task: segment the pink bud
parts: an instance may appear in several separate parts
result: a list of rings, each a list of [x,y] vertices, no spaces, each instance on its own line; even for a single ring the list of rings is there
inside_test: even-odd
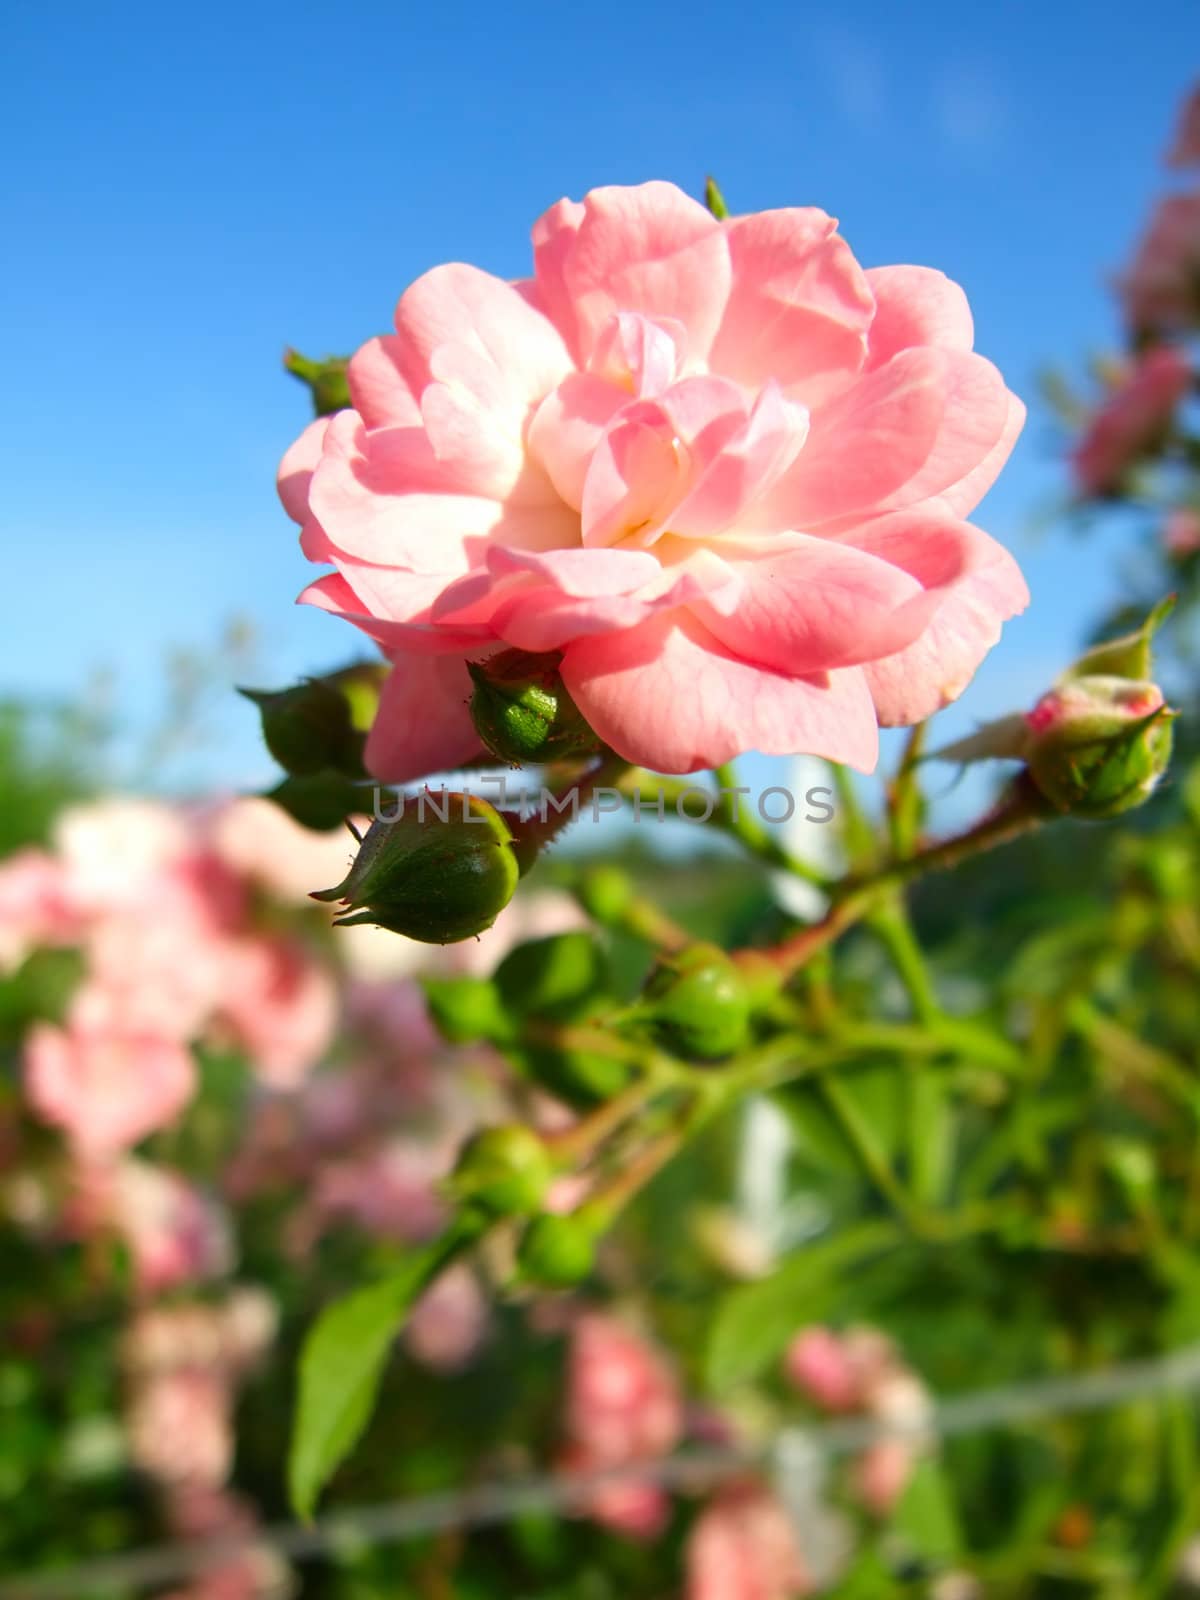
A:
[[[1200,510],[1190,507],[1182,507],[1174,510],[1167,516],[1163,535],[1166,553],[1181,561],[1200,550]]]
[[[694,1523],[686,1547],[686,1600],[797,1600],[816,1591],[803,1559],[793,1524],[783,1504],[761,1486],[737,1485],[718,1494]]]
[[[1185,355],[1172,346],[1157,346],[1145,352],[1094,416],[1073,456],[1076,477],[1083,494],[1102,495],[1117,491],[1127,470],[1157,447],[1192,379],[1191,367]]]
[[[789,1382],[815,1404],[830,1412],[850,1411],[860,1403],[861,1393],[858,1371],[841,1338],[831,1330],[822,1326],[811,1326],[793,1337],[784,1358],[784,1371]]]
[[[911,1475],[914,1459],[914,1448],[908,1441],[897,1438],[884,1438],[871,1445],[854,1464],[853,1481],[856,1493],[868,1511],[880,1518],[888,1516],[901,1497]]]

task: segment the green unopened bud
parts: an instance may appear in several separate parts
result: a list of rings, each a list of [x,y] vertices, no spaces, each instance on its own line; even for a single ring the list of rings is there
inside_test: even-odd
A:
[[[652,1023],[667,1045],[685,1057],[715,1059],[732,1054],[746,1043],[751,1009],[750,991],[738,967],[725,952],[714,946],[697,944],[662,961],[649,980],[640,1013]]]
[[[511,1028],[497,989],[491,981],[469,976],[444,978],[424,978],[423,985],[429,1013],[440,1034],[451,1044],[466,1044],[481,1041],[500,1042],[510,1036]]]
[[[1040,792],[1061,812],[1098,819],[1116,816],[1147,801],[1169,764],[1173,740],[1173,713],[1156,684],[1112,676],[1070,677],[1044,696],[1027,716],[1028,738],[1025,754],[1030,775]]]
[[[528,1215],[538,1211],[555,1175],[554,1162],[544,1142],[530,1129],[518,1123],[485,1128],[468,1141],[447,1184],[448,1191],[459,1201],[476,1204],[496,1216]]]
[[[365,777],[362,758],[365,738],[374,718],[382,685],[389,669],[384,663],[361,663],[320,678],[311,678],[281,691],[240,690],[260,711],[264,741],[273,758],[291,775],[305,777],[328,771],[352,778]]]
[[[607,961],[595,940],[587,931],[579,930],[529,941],[513,949],[500,964],[493,978],[504,1004],[517,1014],[552,1020],[573,1016],[608,983]]]
[[[326,770],[310,776],[289,776],[265,795],[301,825],[315,831],[329,831],[343,827],[350,818],[360,817],[371,808],[371,793],[363,786],[337,773]]]
[[[309,359],[290,347],[284,351],[283,362],[285,369],[309,387],[315,415],[321,417],[349,407],[352,403],[347,378],[348,358],[331,356],[320,360]]]
[[[785,982],[785,971],[766,953],[750,949],[739,953],[736,964],[744,984],[751,1009],[755,1011],[768,1006],[780,995]]]
[[[627,873],[617,867],[606,865],[597,865],[587,869],[581,876],[575,888],[576,896],[585,911],[599,924],[611,926],[620,921],[634,896],[634,886]]]
[[[592,1230],[581,1216],[545,1213],[533,1219],[525,1233],[518,1252],[518,1262],[524,1279],[531,1284],[551,1288],[570,1288],[588,1277],[595,1266],[595,1238]]]
[[[515,891],[519,874],[510,831],[504,817],[482,797],[447,792],[406,800],[397,819],[373,822],[343,883],[312,897],[321,901],[343,901],[347,912],[337,919],[338,925],[374,924],[426,943],[451,943],[471,937],[490,927]]]
[[[470,707],[473,722],[486,748],[503,761],[514,763],[548,762],[597,750],[599,741],[582,717],[561,682],[558,671],[560,657],[556,654],[537,655],[510,649],[481,664],[467,664],[475,687]]]

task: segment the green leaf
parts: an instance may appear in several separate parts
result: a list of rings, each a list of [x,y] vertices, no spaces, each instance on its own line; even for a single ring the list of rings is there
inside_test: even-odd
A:
[[[308,1519],[324,1484],[353,1447],[368,1423],[389,1354],[409,1308],[436,1274],[475,1236],[462,1227],[448,1232],[385,1277],[326,1307],[307,1335],[300,1360],[298,1397],[288,1464],[289,1494],[295,1512]]]
[[[934,1067],[915,1066],[909,1069],[909,1180],[915,1199],[923,1206],[936,1207],[946,1198],[954,1163],[956,1126],[955,1113],[941,1076]]]
[[[937,1462],[925,1459],[919,1462],[893,1515],[892,1528],[907,1538],[920,1556],[931,1562],[949,1562],[956,1559],[961,1549],[962,1539],[953,1495],[944,1471]]]
[[[877,1220],[848,1227],[835,1238],[806,1246],[794,1254],[770,1277],[735,1289],[719,1305],[711,1327],[706,1354],[706,1379],[712,1391],[721,1392],[756,1378],[784,1349],[792,1335],[806,1323],[826,1317],[836,1305],[844,1274],[870,1257],[897,1245],[902,1233],[891,1220]]]

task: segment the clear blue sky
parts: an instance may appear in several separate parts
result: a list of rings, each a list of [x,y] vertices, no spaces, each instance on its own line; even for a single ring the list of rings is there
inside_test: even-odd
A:
[[[529,223],[558,196],[660,175],[697,192],[710,170],[737,210],[815,202],[836,214],[861,261],[936,264],[965,284],[976,314],[979,346],[1029,400],[1043,361],[1075,362],[1116,336],[1104,272],[1119,265],[1163,178],[1157,162],[1177,105],[1200,61],[1196,0],[998,4],[687,4],[307,4],[79,4],[12,7],[5,23],[3,210],[8,238],[3,338],[4,488],[0,501],[7,585],[0,645],[0,691],[70,692],[99,664],[117,668],[131,707],[143,707],[167,645],[205,642],[232,612],[248,613],[260,627],[268,679],[334,666],[358,641],[336,621],[291,605],[309,574],[272,492],[275,460],[306,418],[304,392],[278,368],[285,341],[312,353],[348,349],[388,324],[397,293],[430,264],[457,257],[509,276],[527,271]],[[1032,541],[1029,523],[1066,486],[1037,403],[1017,456],[977,519],[1019,551],[1036,597],[946,731],[1029,695],[1064,658],[1117,580],[1098,550],[1059,533]],[[260,769],[249,713],[230,701],[222,774],[235,781]]]

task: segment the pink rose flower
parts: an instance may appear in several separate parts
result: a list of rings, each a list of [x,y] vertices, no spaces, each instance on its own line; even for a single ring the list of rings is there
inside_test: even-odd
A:
[[[683,1431],[683,1408],[678,1384],[660,1352],[624,1323],[601,1313],[587,1313],[579,1318],[574,1326],[569,1357],[566,1423],[570,1443],[582,1450],[593,1464],[617,1466],[666,1454],[675,1448]]]
[[[672,1499],[661,1485],[632,1473],[627,1477],[621,1477],[595,1487],[588,1492],[585,1509],[588,1517],[612,1532],[633,1540],[648,1541],[658,1538],[665,1530],[670,1520]],[[564,1472],[596,1470],[596,1464],[580,1451],[568,1451],[558,1464]]]
[[[44,851],[30,848],[18,852],[0,864],[0,976],[15,971],[37,947],[70,944],[78,935],[78,920],[66,896],[62,870],[56,859]]]
[[[475,1273],[464,1263],[459,1263],[444,1271],[416,1302],[404,1330],[404,1344],[414,1359],[434,1371],[448,1373],[459,1371],[469,1364],[486,1335],[488,1323],[488,1304]]]
[[[747,1483],[723,1491],[703,1510],[690,1531],[686,1549],[686,1600],[791,1600],[814,1593],[816,1587],[805,1565],[792,1521],[782,1503],[764,1487]]]
[[[159,876],[139,906],[103,915],[94,921],[84,942],[88,977],[75,1003],[77,1014],[100,1026],[119,1026],[185,1042],[199,1036],[221,997],[224,979],[224,935],[212,917],[210,905],[189,874],[173,871]]]
[[[676,1378],[659,1351],[623,1323],[608,1315],[589,1313],[578,1318],[573,1327],[567,1374],[566,1423],[567,1444],[560,1463],[565,1472],[591,1473],[649,1462],[672,1451],[682,1437],[684,1422],[682,1398]],[[615,1531],[635,1538],[652,1538],[662,1531],[670,1514],[670,1499],[661,1485],[635,1478],[601,1486],[587,1497],[585,1514]]]
[[[308,895],[314,890],[343,878],[353,857],[352,842],[345,831],[320,832],[303,827],[272,801],[256,797],[243,797],[225,804],[210,821],[212,848],[217,858],[239,877],[257,884],[282,902],[311,907]]]
[[[589,724],[624,758],[678,773],[715,765],[744,750],[819,753],[870,771],[877,760],[877,725],[919,721],[958,694],[1028,592],[1009,554],[963,520],[998,475],[1025,414],[993,366],[972,351],[972,320],[962,291],[937,272],[909,266],[863,271],[825,213],[807,207],[718,220],[671,184],[652,183],[560,201],[534,225],[534,277],[512,284],[460,263],[427,272],[399,300],[395,333],[367,343],[349,363],[352,408],[311,426],[282,461],[279,491],[310,559],[333,566],[302,598],[355,623],[394,661],[367,747],[367,765],[379,778],[403,782],[476,755],[466,663],[504,647],[560,652],[562,678]]]
[[[331,973],[310,959],[301,947],[287,940],[256,936],[229,942],[225,952],[221,1013],[240,1047],[245,1048],[260,1079],[274,1089],[296,1089],[325,1054],[333,1040],[338,1018],[338,993]]]
[[[116,795],[66,809],[59,818],[54,833],[55,852],[60,859],[70,901],[83,913],[98,914],[118,909],[145,910],[161,877],[186,859],[192,847],[184,817],[160,802]]]
[[[855,1495],[871,1514],[882,1519],[893,1511],[901,1498],[912,1474],[915,1456],[913,1445],[902,1438],[883,1438],[870,1445],[852,1465],[852,1484]]]
[[[1128,321],[1138,331],[1185,330],[1200,320],[1200,190],[1167,196],[1160,200],[1128,270],[1118,281]]]
[[[785,1374],[793,1386],[822,1409],[833,1413],[853,1410],[861,1401],[860,1373],[843,1339],[826,1327],[814,1325],[797,1334],[788,1347],[784,1359]]]
[[[219,1276],[231,1270],[234,1258],[230,1218],[219,1202],[171,1170],[133,1158],[123,1161],[111,1177],[108,1187],[107,1221],[124,1239],[130,1251],[136,1285],[143,1294],[157,1294],[182,1285]]]
[[[1144,352],[1094,416],[1072,455],[1074,471],[1081,493],[1098,496],[1115,492],[1129,468],[1156,447],[1166,431],[1177,407],[1191,383],[1191,367],[1186,357],[1173,346],[1158,346]]]
[[[181,1367],[152,1374],[135,1382],[126,1418],[130,1456],[141,1472],[168,1485],[199,1485],[217,1487],[226,1481],[233,1461],[234,1442],[230,1416],[232,1399],[227,1379],[217,1370]]]
[[[1200,84],[1198,84],[1187,97],[1181,109],[1173,142],[1166,158],[1166,164],[1174,169],[1200,164]]]
[[[1163,536],[1166,552],[1177,559],[1183,559],[1200,550],[1200,510],[1189,507],[1181,507],[1170,512],[1166,520]]]
[[[97,1158],[115,1155],[175,1120],[195,1091],[196,1073],[192,1056],[179,1042],[146,1033],[72,1023],[66,1029],[38,1023],[27,1036],[24,1059],[25,1087],[30,1107],[40,1119],[61,1129],[81,1157]]]
[[[354,1153],[343,1160],[326,1164],[315,1177],[310,1205],[299,1221],[300,1237],[318,1236],[335,1223],[348,1222],[381,1239],[418,1243],[435,1235],[446,1223],[446,1207],[438,1189],[451,1164],[449,1152],[418,1138],[394,1138],[382,1147]]]

